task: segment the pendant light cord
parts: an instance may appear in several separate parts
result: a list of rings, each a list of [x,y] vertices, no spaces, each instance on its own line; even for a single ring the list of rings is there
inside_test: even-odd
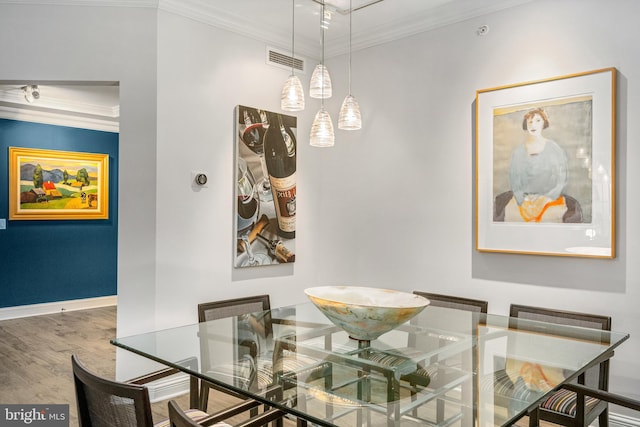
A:
[[[323,70],[321,83],[321,106],[324,107],[324,88],[325,84],[324,73],[324,58],[325,30],[324,26],[325,4],[324,0],[322,2],[320,21],[321,33],[321,63]]]
[[[352,52],[352,15],[353,11],[352,4],[352,0],[350,0],[349,3],[349,71],[348,75],[349,83],[349,95],[351,95],[351,82]]]
[[[295,51],[295,0],[292,0],[292,37],[291,46],[292,44],[291,53],[292,51],[291,58],[291,72],[292,76],[294,75]]]

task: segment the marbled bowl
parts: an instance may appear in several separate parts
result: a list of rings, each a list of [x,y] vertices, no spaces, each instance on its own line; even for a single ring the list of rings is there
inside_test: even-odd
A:
[[[365,287],[339,286],[325,286],[305,289],[305,293],[324,315],[336,325],[346,331],[351,338],[359,340],[373,340],[406,322],[418,314],[429,304],[429,300],[419,295],[394,290]]]

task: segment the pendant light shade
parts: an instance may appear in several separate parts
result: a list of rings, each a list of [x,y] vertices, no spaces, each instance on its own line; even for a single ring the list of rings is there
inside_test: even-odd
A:
[[[338,128],[344,130],[357,130],[361,129],[362,125],[360,109],[359,105],[357,101],[352,95],[347,95],[344,100],[340,111],[339,116]]]
[[[299,78],[294,74],[295,52],[295,0],[292,0],[292,28],[291,51],[291,74],[285,83],[281,95],[281,109],[285,111],[300,111],[305,109],[305,101],[303,88]]]
[[[304,110],[305,106],[304,91],[300,79],[296,76],[292,74],[286,81],[281,94],[281,109],[285,111],[299,111]]]
[[[313,98],[324,99],[332,97],[332,87],[331,80],[328,69],[324,64],[318,64],[315,68],[312,74],[310,85],[309,95]]]
[[[330,115],[322,105],[320,109],[316,115],[312,125],[310,137],[310,145],[317,147],[332,147],[335,143],[335,138],[333,126]]]

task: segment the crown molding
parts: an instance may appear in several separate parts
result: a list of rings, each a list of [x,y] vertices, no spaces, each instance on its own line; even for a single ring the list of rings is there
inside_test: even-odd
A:
[[[417,15],[409,19],[390,21],[371,30],[352,33],[352,51],[364,49],[383,44],[440,28],[528,3],[534,0],[460,0],[455,5],[447,4],[431,9],[428,13]],[[326,48],[325,56],[332,57],[349,53],[348,39],[331,42]],[[356,21],[356,14],[352,20]]]
[[[291,42],[291,33],[264,26],[256,25],[255,20],[248,19],[244,16],[234,13],[217,6],[214,1],[194,0],[159,0],[158,9],[170,13],[181,16],[209,25],[273,45],[279,48],[287,49]],[[298,53],[305,55],[317,56],[317,42],[311,49],[306,42],[296,39]]]
[[[113,106],[100,105],[82,102],[72,99],[57,99],[50,96],[42,97],[31,104],[26,102],[22,91],[13,91],[11,92],[0,93],[0,102],[4,102],[8,104],[16,104],[16,107],[30,107],[70,112],[70,113],[83,114],[111,118],[119,118],[119,105]]]
[[[532,0],[459,0],[454,4],[448,3],[407,19],[392,21],[366,31],[354,32],[352,36],[352,50],[358,50],[386,43],[467,20],[531,2]],[[285,49],[289,48],[291,33],[269,27],[259,27],[255,21],[245,16],[233,13],[216,6],[215,2],[202,0],[159,0],[158,9],[252,38]],[[300,54],[319,61],[318,40],[296,36],[296,49]],[[349,53],[348,37],[325,43],[325,57],[328,58]]]
[[[154,8],[235,33],[284,49],[289,48],[291,34],[284,29],[274,28],[267,25],[257,25],[256,20],[224,9],[211,0],[0,0],[0,4],[70,5],[91,6],[138,7]],[[352,50],[358,50],[389,42],[410,36],[531,2],[532,0],[459,0],[451,3],[447,3],[406,19],[389,22],[366,31],[354,32],[352,39]],[[296,50],[302,55],[317,60],[319,59],[318,40],[296,36]],[[329,58],[348,53],[349,49],[348,38],[341,38],[325,45],[325,57]]]
[[[112,121],[93,117],[86,117],[67,114],[61,114],[4,105],[0,104],[0,118],[22,121],[39,123],[102,131],[119,133],[119,120]]]
[[[114,7],[128,7],[151,8],[158,8],[158,0],[0,0],[0,4],[40,5],[85,6],[105,7],[103,6]]]

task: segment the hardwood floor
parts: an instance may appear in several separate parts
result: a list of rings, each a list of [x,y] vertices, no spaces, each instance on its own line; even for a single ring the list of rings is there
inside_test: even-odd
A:
[[[69,404],[70,418],[70,426],[78,426],[75,394],[71,366],[71,355],[76,354],[87,367],[97,374],[113,380],[115,376],[115,347],[108,342],[116,335],[116,306],[93,309],[64,312],[53,314],[0,321],[0,404]],[[217,409],[232,405],[236,400],[228,395],[212,392],[210,399],[210,409]],[[167,400],[152,404],[154,421],[158,422],[167,416]],[[183,409],[189,406],[188,395],[175,398]]]
[[[115,371],[115,348],[108,341],[115,336],[116,314],[116,307],[105,307],[96,309],[64,312],[53,314],[0,321],[0,354],[2,361],[0,368],[0,402],[7,404],[70,404],[70,426],[77,425],[75,398],[70,359],[72,354],[76,354],[97,374],[114,379]]]

